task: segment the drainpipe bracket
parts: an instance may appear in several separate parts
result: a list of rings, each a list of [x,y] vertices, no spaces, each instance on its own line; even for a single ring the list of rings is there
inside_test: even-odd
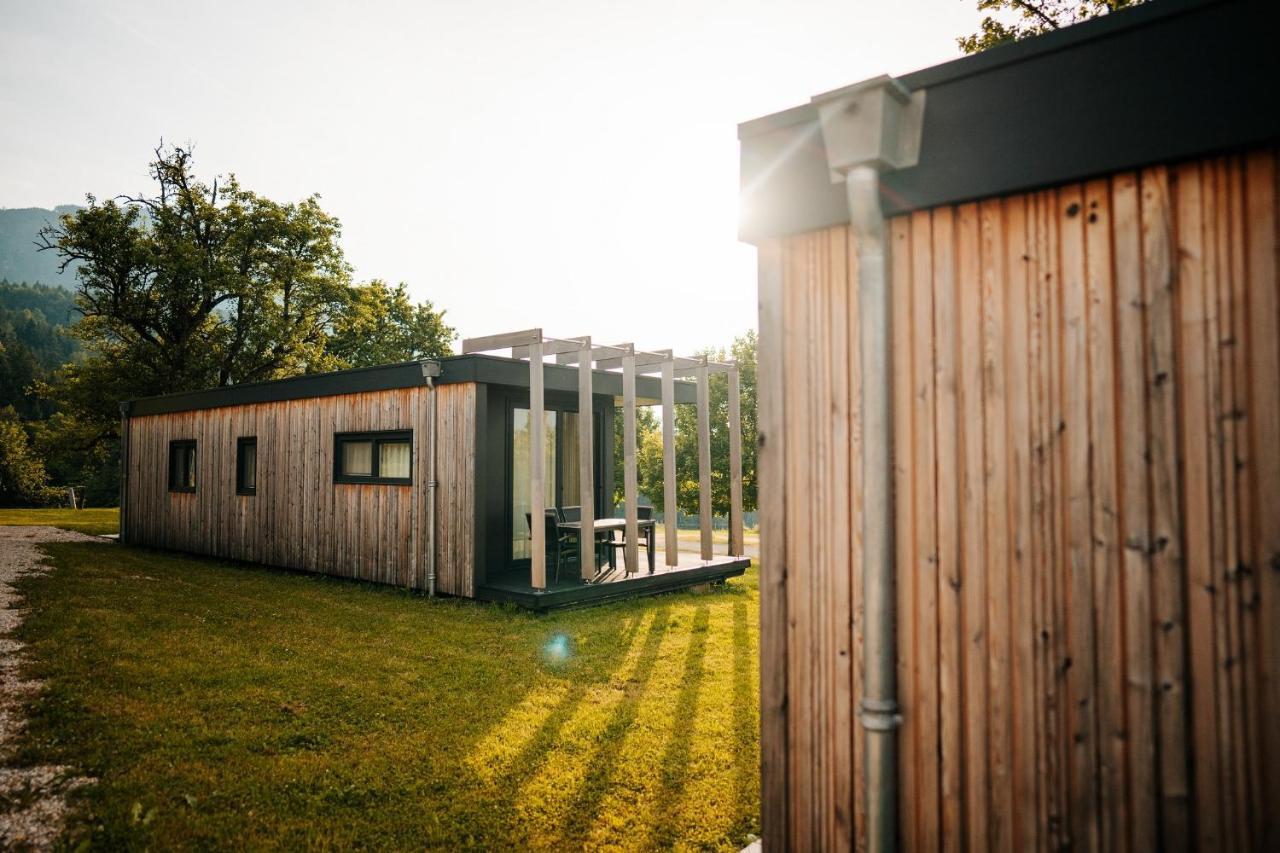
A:
[[[858,716],[864,728],[870,731],[887,732],[893,731],[902,725],[903,718],[895,701],[887,700],[863,699],[861,703],[861,709]]]

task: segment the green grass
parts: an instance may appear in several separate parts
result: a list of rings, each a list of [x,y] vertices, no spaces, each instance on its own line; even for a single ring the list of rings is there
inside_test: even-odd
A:
[[[47,546],[56,570],[21,582],[31,611],[19,633],[29,645],[32,674],[47,681],[34,705],[18,758],[27,763],[64,762],[101,780],[79,796],[67,843],[106,848],[404,848],[441,847],[566,849],[586,847],[737,849],[759,828],[756,570],[710,594],[683,593],[543,616],[460,600],[430,600],[396,590],[103,543],[60,543]],[[563,661],[545,653],[558,637],[568,638]]]
[[[677,539],[682,542],[699,542],[701,534],[700,530],[677,529]],[[758,529],[745,529],[743,538],[746,545],[753,546],[759,546],[759,534]],[[728,544],[728,530],[717,529],[712,531],[713,544]]]
[[[95,508],[79,510],[63,509],[7,509],[0,509],[0,526],[27,525],[52,526],[94,535],[117,534],[119,525],[119,508]]]

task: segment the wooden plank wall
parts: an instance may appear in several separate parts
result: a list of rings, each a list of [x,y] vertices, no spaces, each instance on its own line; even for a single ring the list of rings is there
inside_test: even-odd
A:
[[[437,418],[436,476],[438,483],[436,501],[437,529],[436,553],[437,591],[467,597],[474,597],[475,568],[476,440],[476,385],[472,383],[438,385]],[[425,476],[419,481],[425,484]]]
[[[889,222],[893,319],[897,597],[901,837],[904,849],[1280,849],[1280,278],[1277,272],[1277,164],[1274,150],[1132,172],[1060,188],[913,213]],[[781,561],[779,608],[762,607],[763,731],[769,732],[763,802],[766,842],[803,849],[862,846],[862,731],[855,719],[861,684],[856,260],[846,227],[788,237],[762,248],[762,351],[781,362],[760,372],[780,384],[772,417],[762,406],[762,434],[782,437],[762,445],[762,468],[777,485],[762,490],[765,552]],[[772,274],[781,293],[764,290]]]
[[[425,515],[427,390],[415,388],[227,407],[133,418],[129,420],[130,439],[127,538],[134,543],[421,589],[425,588]],[[439,591],[461,595],[472,595],[473,559],[475,385],[440,385],[436,416],[439,431],[436,557]],[[334,433],[408,428],[414,431],[414,483],[410,486],[333,483]],[[197,492],[169,493],[167,479],[168,445],[172,439],[197,440]],[[235,493],[236,439],[243,436],[257,436],[257,494],[243,497]]]

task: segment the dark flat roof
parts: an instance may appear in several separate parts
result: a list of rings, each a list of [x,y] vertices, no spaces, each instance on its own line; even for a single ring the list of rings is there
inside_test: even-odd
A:
[[[1280,139],[1280,5],[1272,0],[1155,0],[1054,32],[898,77],[909,90],[927,89],[919,164],[882,174],[882,207],[886,215],[1048,186],[1139,167],[1254,146]],[[848,215],[843,186],[831,184],[816,108],[806,104],[739,125],[744,210],[739,237],[747,242],[847,223]]]
[[[141,398],[122,403],[132,417],[251,404],[408,388],[424,385],[426,374],[439,372],[434,381],[438,384],[471,382],[529,387],[528,361],[477,354],[447,357],[437,360],[416,361],[301,376],[292,378]],[[544,368],[544,386],[547,391],[577,392],[577,367],[546,364]],[[593,393],[622,397],[622,377],[620,373],[596,370],[593,374]],[[642,401],[660,400],[660,379],[650,376],[637,376],[636,395]],[[692,382],[678,380],[675,385],[675,398],[677,403],[696,403],[696,388]]]

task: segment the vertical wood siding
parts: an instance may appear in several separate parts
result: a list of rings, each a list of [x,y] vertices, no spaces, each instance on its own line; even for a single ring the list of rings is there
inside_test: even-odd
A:
[[[435,416],[436,438],[436,485],[434,531],[434,548],[438,592],[473,598],[475,591],[475,561],[477,550],[475,517],[477,494],[477,385],[473,383],[456,383],[436,386],[437,398]],[[425,475],[419,482],[426,484]]]
[[[425,588],[425,520],[427,390],[407,389],[246,405],[131,418],[126,538],[135,543],[420,589]],[[436,525],[436,564],[440,591],[465,596],[473,593],[474,441],[475,385],[440,385],[436,415],[438,427]],[[413,485],[341,484],[333,481],[335,432],[413,429],[414,478]],[[194,493],[168,492],[168,444],[176,439],[197,440],[197,487]],[[255,496],[236,495],[236,442],[242,436],[257,436],[257,487]]]
[[[899,733],[900,834],[905,849],[1277,849],[1280,845],[1280,284],[1277,271],[1277,164],[1273,150],[1129,173],[1049,190],[917,212],[888,222],[891,262],[899,701],[905,722]],[[846,227],[788,237],[762,247],[762,351],[776,366],[761,364],[764,551],[784,568],[761,579],[780,604],[763,608],[766,841],[802,849],[861,846],[863,775],[860,726],[861,600],[856,260]]]

